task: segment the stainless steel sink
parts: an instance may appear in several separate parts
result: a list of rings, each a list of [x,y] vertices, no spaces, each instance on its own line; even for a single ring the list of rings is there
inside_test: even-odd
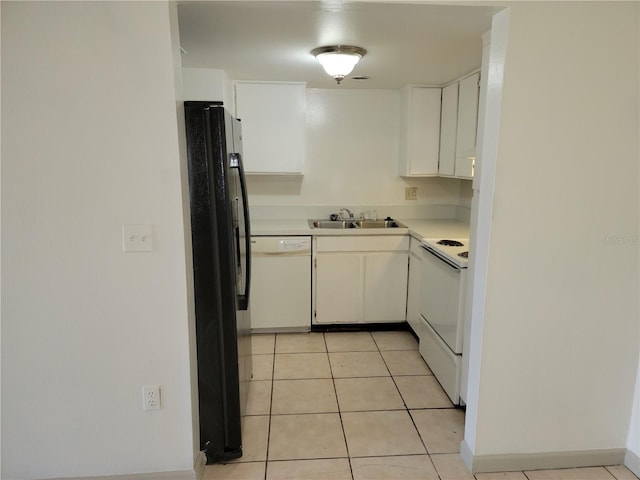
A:
[[[384,220],[333,220],[311,219],[308,222],[310,228],[319,229],[323,228],[328,229],[346,229],[361,228],[365,229],[372,228],[380,228],[384,229],[389,228],[407,228],[404,224],[392,219]]]
[[[357,228],[356,224],[352,221],[338,220],[334,221],[328,220],[309,220],[308,222],[311,228],[319,228],[342,229]]]
[[[406,228],[406,226],[394,220],[360,220],[355,222],[359,228]]]

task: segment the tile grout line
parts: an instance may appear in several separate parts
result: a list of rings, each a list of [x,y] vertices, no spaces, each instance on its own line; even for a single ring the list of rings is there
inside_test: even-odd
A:
[[[397,392],[399,394],[402,401],[403,408],[393,409],[396,411],[407,411],[426,453],[406,454],[407,455],[426,455],[429,459],[431,465],[435,469],[435,466],[422,437],[419,432],[404,398],[400,392],[395,377],[391,373],[389,366],[382,355],[382,351],[377,343],[373,339],[377,352],[381,357],[389,375],[372,377],[345,377],[345,379],[370,378],[384,378],[388,376],[391,377]],[[330,353],[324,333],[323,338],[325,352],[324,352],[329,363],[329,368],[335,396],[344,439],[347,452],[347,459],[349,463],[351,476],[353,480],[353,467],[351,463],[352,458],[348,447],[342,414],[344,412],[340,404],[337,393],[336,382],[332,367]],[[273,387],[275,383],[275,360],[277,349],[277,336],[274,340],[274,361],[272,369],[272,377],[271,379],[272,385],[270,411],[270,426],[273,413],[273,396],[274,394]],[[268,473],[268,457],[265,472],[265,480]],[[308,380],[318,380],[318,378],[313,377]],[[291,381],[305,379],[287,379]],[[308,353],[306,352],[288,352],[291,353]],[[387,410],[371,410],[374,411],[389,411]],[[411,375],[398,375],[401,376],[413,376]],[[388,455],[390,458],[396,455]],[[403,349],[398,351],[403,351],[407,349]],[[338,458],[345,458],[343,457],[335,457]]]
[[[269,447],[271,436],[271,426],[273,405],[274,383],[275,370],[276,358],[276,352],[277,334],[274,334],[273,351],[273,359],[271,377],[271,387],[269,407],[269,418],[267,432],[267,442],[265,455],[265,459],[264,480],[267,480],[269,464]]]
[[[374,343],[376,350],[381,357],[386,368],[402,401],[403,407],[394,410],[407,412],[424,448],[426,453],[406,454],[402,456],[427,456],[439,480],[443,478],[438,470],[432,457],[437,453],[431,454],[419,430],[409,407],[397,384],[396,379],[383,355],[383,351],[405,351],[406,349],[395,350],[392,348],[388,350],[382,350],[372,333],[368,332]],[[327,358],[337,407],[347,454],[347,460],[349,464],[351,479],[354,480],[354,476],[351,453],[349,451],[342,414],[350,412],[343,411],[337,394],[336,381],[332,367],[330,353],[327,342],[326,332],[322,332],[322,340],[324,344],[325,351],[320,353],[325,353]],[[263,480],[267,480],[269,469],[269,447],[273,414],[273,404],[274,394],[277,341],[278,334],[274,334],[273,347],[273,360],[270,379],[271,383],[270,402],[268,415],[269,417],[267,433],[267,449],[265,455]],[[413,410],[445,410],[456,409],[456,405],[451,407],[421,408],[416,408]],[[338,377],[339,380],[346,379],[373,378],[385,378],[386,376],[363,377],[359,376],[352,377]],[[619,478],[606,466],[602,466],[608,475],[614,480]],[[531,480],[531,476],[524,470],[513,471],[522,474],[524,480]],[[309,459],[287,459],[282,461],[316,460],[314,457]],[[478,480],[478,474],[470,473],[472,480]],[[381,457],[394,457],[398,455],[377,455]],[[416,375],[396,375],[400,377],[407,377]],[[285,352],[289,353],[314,353],[312,352]],[[319,380],[319,378],[312,377],[307,380]],[[330,457],[337,460],[345,457]],[[304,380],[306,379],[282,379],[284,380]],[[369,411],[389,411],[387,410],[365,410]],[[282,415],[294,415],[295,413],[286,413]],[[314,412],[319,414],[332,412]],[[450,453],[459,455],[459,451]]]
[[[436,471],[435,466],[432,459],[428,448],[418,428],[406,402],[399,388],[387,362],[382,354],[382,351],[379,346],[377,342],[376,342],[379,352],[386,367],[389,373],[399,395],[402,400],[405,407],[404,409],[408,415],[411,421],[423,447],[427,456],[428,456],[429,460]],[[375,336],[371,335],[373,336],[375,343]]]
[[[430,463],[439,479],[442,479],[440,473],[436,467],[431,454],[417,426],[409,408],[396,382],[395,377],[392,373],[388,364],[378,344],[375,340],[375,336],[372,335],[377,347],[385,365],[388,370],[392,380],[403,402],[406,411],[423,446],[425,450],[426,455]],[[475,475],[471,474],[474,478],[475,480]],[[429,368],[430,372],[432,370]]]
[[[324,353],[326,356],[331,374],[330,378],[332,382],[336,399],[336,404],[338,407],[338,412],[317,412],[312,414],[325,414],[338,413],[341,421],[341,426],[346,449],[347,449],[347,461],[348,459],[352,480],[354,475],[351,471],[351,466],[346,439],[343,426],[338,403],[337,396],[333,374],[331,369],[331,365],[328,348],[324,336],[322,332],[325,351],[323,352],[285,352],[288,354]],[[277,347],[275,347],[274,354],[274,362],[272,372],[272,385],[271,400],[269,418],[269,426],[271,423],[271,419],[273,415],[273,388],[275,381],[275,358],[277,354]],[[280,461],[289,462],[298,461],[319,460],[323,460],[331,458],[340,459],[345,457],[331,457],[327,458],[316,458],[294,459],[286,459]],[[320,378],[316,377],[310,377],[308,378],[303,378],[281,379],[279,380],[286,381],[309,380],[321,380],[325,379],[324,377]],[[267,454],[267,458],[265,468],[265,480],[268,474],[268,465],[270,461]],[[302,415],[298,413],[292,413],[288,414],[284,413],[279,415]],[[275,342],[277,343],[277,337]]]
[[[614,465],[606,465],[608,466],[604,466],[604,467],[611,476],[614,477],[615,480],[621,480],[615,473],[610,470],[610,467],[614,467]],[[637,479],[639,479],[639,477],[637,476],[629,469],[623,464],[621,465],[626,468],[632,476],[632,478]]]
[[[336,403],[342,431],[343,435],[343,439],[345,443],[345,447],[347,455],[347,459],[349,466],[350,471],[351,479],[354,480],[353,468],[351,461],[351,457],[344,427],[344,424],[342,416],[342,411],[338,397],[333,370],[331,362],[331,358],[329,354],[329,349],[326,340],[326,335],[327,334],[323,333],[323,338],[327,355],[327,359],[329,363],[329,367],[331,375],[332,384],[334,389],[334,394],[336,399]]]

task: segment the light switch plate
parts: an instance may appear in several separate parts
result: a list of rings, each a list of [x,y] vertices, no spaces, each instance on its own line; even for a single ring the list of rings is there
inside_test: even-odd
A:
[[[122,224],[122,247],[124,252],[149,252],[153,251],[153,230],[152,225],[126,225]]]
[[[416,200],[417,198],[417,187],[406,187],[405,190],[405,200]]]

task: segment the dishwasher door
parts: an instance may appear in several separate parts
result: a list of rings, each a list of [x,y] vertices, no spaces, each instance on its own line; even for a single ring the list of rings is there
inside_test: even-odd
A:
[[[278,237],[270,236],[252,236],[252,266],[250,311],[252,331],[256,333],[298,331],[309,331],[311,326],[311,236]]]

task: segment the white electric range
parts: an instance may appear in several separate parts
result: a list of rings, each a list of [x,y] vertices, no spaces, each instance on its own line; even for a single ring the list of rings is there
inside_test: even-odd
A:
[[[424,335],[420,336],[420,352],[453,403],[457,405],[460,401],[460,381],[461,377],[466,287],[466,277],[468,262],[469,240],[457,238],[429,238],[423,240],[421,297],[420,312]]]
[[[425,238],[423,242],[424,247],[436,255],[460,268],[467,268],[468,261],[469,239],[451,238]]]

